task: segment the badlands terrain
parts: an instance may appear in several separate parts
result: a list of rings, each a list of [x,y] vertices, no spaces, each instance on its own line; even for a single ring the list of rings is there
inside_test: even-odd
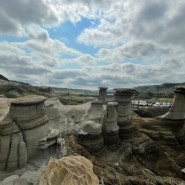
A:
[[[131,106],[131,101],[135,91],[131,89],[115,89],[113,98],[107,103],[106,95],[102,94],[100,87],[99,96],[93,95],[80,95],[78,100],[77,96],[71,96],[68,92],[63,93],[47,88],[31,88],[27,86],[27,90],[22,91],[18,88],[11,91],[10,93],[17,97],[7,98],[3,93],[0,98],[0,185],[44,185],[76,184],[139,185],[152,185],[156,184],[177,185],[185,185],[183,169],[185,168],[185,131],[184,125],[185,99],[185,87],[179,87],[175,89],[174,100],[171,108],[161,111],[154,110],[155,114],[149,114],[156,116],[148,118],[140,111],[132,111]],[[68,97],[66,98],[74,101],[73,105],[62,103],[61,96]]]

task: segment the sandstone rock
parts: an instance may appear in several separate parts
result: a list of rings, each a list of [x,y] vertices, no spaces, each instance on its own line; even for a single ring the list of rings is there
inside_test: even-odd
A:
[[[12,101],[10,107],[9,111],[4,118],[0,120],[0,170],[3,171],[5,170],[10,171],[25,167],[27,163],[27,159],[32,157],[39,152],[35,147],[39,139],[42,138],[48,134],[48,120],[47,116],[45,112],[44,105],[45,97],[37,96],[28,96],[26,97],[18,98]]]
[[[11,118],[9,114],[7,114],[7,115],[0,123],[0,171],[5,171],[3,170],[11,171],[16,170],[16,169],[25,167],[27,163],[27,151],[25,143],[23,139],[22,133],[16,124]]]
[[[52,145],[56,144],[57,142],[57,138],[58,138],[60,134],[60,130],[58,129],[49,129],[49,131],[48,135],[38,140],[36,147],[36,148],[41,149],[45,149],[51,146]]]
[[[118,106],[118,103],[116,102],[108,102],[107,105],[107,109],[105,115],[104,122],[104,126],[103,124],[104,129],[106,132],[119,130],[119,126],[117,124],[118,115],[117,114],[117,110],[116,110]]]
[[[11,176],[10,176],[3,180],[4,181],[0,183],[0,185],[34,185],[32,183],[27,181],[26,179],[22,178],[21,178],[17,175],[13,175]]]
[[[102,124],[104,113],[105,112],[103,108],[103,105],[101,101],[93,101],[91,104],[91,106],[87,114],[88,118],[87,120],[93,120],[100,124]]]
[[[99,95],[98,100],[103,102],[104,105],[106,102],[106,98],[107,94],[106,90],[107,92],[108,87],[99,87]]]
[[[104,145],[104,140],[102,135],[102,131],[103,119],[105,111],[103,107],[103,103],[99,101],[95,101],[91,103],[91,106],[89,110],[82,121],[82,124],[80,130],[78,130],[79,140],[79,141],[83,146],[87,147],[90,151],[94,151],[96,152],[102,149]]]
[[[170,109],[165,115],[161,116],[162,118],[167,119],[171,119],[175,120],[176,119],[180,120],[181,119],[185,119],[185,86],[181,86],[179,87],[175,87],[177,88],[173,91],[175,92],[173,103]]]
[[[118,104],[117,102],[108,102],[107,105],[106,114],[105,112],[103,127],[103,131],[104,141],[106,145],[110,145],[119,143],[120,142],[119,137],[119,127],[117,123],[118,116],[117,115],[117,109],[116,111]]]
[[[121,140],[127,139],[136,135],[137,135],[138,131],[138,130],[134,124],[132,123],[131,118],[131,98],[135,91],[136,90],[131,89],[119,88],[117,89],[113,89],[117,92],[115,92],[113,100],[117,102],[118,102],[118,119],[119,131],[119,135]]]
[[[59,136],[60,132],[60,130],[58,129],[50,129],[48,135],[46,137],[47,139],[51,139],[56,138]]]
[[[37,144],[38,140],[42,138],[48,134],[49,127],[48,126],[48,118],[46,114],[44,106],[44,102],[46,98],[41,96],[30,95],[25,97],[18,98],[15,100],[11,102],[10,113],[11,118],[13,119],[19,128],[20,128],[24,138],[24,143],[25,141],[27,147],[28,159],[37,155],[39,151],[35,148]]]
[[[67,119],[65,114],[64,111],[64,107],[58,98],[50,98],[46,100],[45,103],[46,114],[47,114],[49,121],[49,126],[52,128],[60,129],[61,130],[65,130],[69,129],[69,125],[67,123]],[[68,125],[68,127],[66,126]]]
[[[43,171],[39,170],[35,171],[27,171],[19,177],[22,179],[28,180],[26,181],[30,184],[28,185],[38,185],[40,181]]]
[[[57,149],[57,154],[59,157],[59,158],[63,157],[67,155],[67,149],[65,143],[65,139],[64,139],[60,137],[58,138],[57,139],[58,149],[57,147],[58,151]]]
[[[88,134],[101,134],[102,132],[102,125],[101,124],[96,122],[97,121],[92,120],[88,120],[88,122],[87,120],[83,127],[83,131]]]
[[[87,159],[81,156],[67,156],[69,157],[64,157],[58,160],[56,159],[50,159],[48,166],[40,181],[39,185],[51,185],[49,184],[56,185],[76,185],[80,184],[87,185],[99,185],[99,181],[97,176],[94,174],[93,170],[93,166],[91,162]]]

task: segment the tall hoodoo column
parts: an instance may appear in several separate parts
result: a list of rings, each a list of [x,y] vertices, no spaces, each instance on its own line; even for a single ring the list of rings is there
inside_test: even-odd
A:
[[[120,142],[119,135],[119,127],[117,123],[118,115],[117,116],[117,111],[118,103],[116,102],[108,102],[106,112],[104,118],[103,130],[104,142],[107,145],[114,145],[119,143]]]
[[[174,98],[173,103],[171,107],[168,112],[164,115],[161,117],[163,118],[175,120],[180,120],[185,119],[185,86],[179,86],[179,87],[177,86],[174,91],[175,95],[174,93]]]
[[[104,105],[106,103],[107,91],[108,87],[99,87],[99,96],[98,100],[103,102]]]
[[[114,101],[118,102],[118,119],[119,131],[120,139],[122,140],[127,139],[131,137],[134,137],[136,132],[137,132],[137,128],[132,124],[131,119],[131,98],[136,91],[132,89],[122,88],[113,89],[115,90],[115,91],[113,99]]]
[[[80,143],[90,151],[95,152],[99,152],[97,151],[101,150],[104,145],[104,142],[102,134],[102,127],[104,112],[103,105],[101,101],[95,101],[91,103],[91,106],[87,114],[84,118],[82,125],[82,128],[78,131],[79,141]]]
[[[185,121],[185,86],[177,86],[174,91],[174,97],[172,105],[168,112],[164,115],[159,118],[162,118],[162,124],[173,133],[177,140],[185,150],[185,129],[184,125]]]
[[[38,154],[39,150],[35,148],[37,144],[38,140],[46,136],[47,136],[49,130],[48,119],[48,118],[45,111],[44,102],[46,98],[42,96],[36,96],[31,96],[23,97],[16,99],[17,100],[11,102],[10,113],[10,115],[12,119],[16,124],[21,131],[22,132],[24,141],[26,144],[28,154],[28,158],[34,157],[34,156]]]

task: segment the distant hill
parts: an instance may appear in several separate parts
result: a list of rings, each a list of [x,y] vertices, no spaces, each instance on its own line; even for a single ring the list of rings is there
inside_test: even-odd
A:
[[[7,78],[0,74],[0,95],[4,95],[8,97],[15,97],[30,94],[34,94],[47,96],[51,96],[56,92],[64,93],[89,94],[97,94],[97,92],[88,90],[78,89],[61,88],[55,87],[37,86],[33,86],[28,83],[25,83],[12,80],[8,80]]]
[[[140,92],[145,92],[160,93],[170,93],[174,91],[172,90],[176,87],[174,86],[180,86],[185,85],[185,82],[181,83],[165,83],[160,85],[156,85],[140,86],[134,88],[134,89]]]
[[[90,94],[95,94],[99,91],[94,91],[82,89],[77,89],[65,88],[51,87],[54,91],[68,92],[79,93],[83,93],[87,94],[92,93]]]
[[[0,74],[0,80],[9,81],[7,78]]]

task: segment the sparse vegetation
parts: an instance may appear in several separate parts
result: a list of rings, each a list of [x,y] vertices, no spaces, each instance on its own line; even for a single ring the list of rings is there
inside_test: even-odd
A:
[[[16,93],[21,95],[23,92],[22,88],[20,86],[14,85],[4,85],[0,86],[0,94],[2,94],[7,97],[10,98],[15,98],[18,96],[16,94],[12,93],[12,91],[16,92]]]
[[[59,95],[58,95],[60,100],[62,104],[67,105],[76,105],[81,104],[86,102],[91,101],[98,97],[98,95],[96,94],[88,93],[90,94],[86,93],[83,93],[85,94],[81,93],[67,92],[61,93],[63,92],[59,93]]]

